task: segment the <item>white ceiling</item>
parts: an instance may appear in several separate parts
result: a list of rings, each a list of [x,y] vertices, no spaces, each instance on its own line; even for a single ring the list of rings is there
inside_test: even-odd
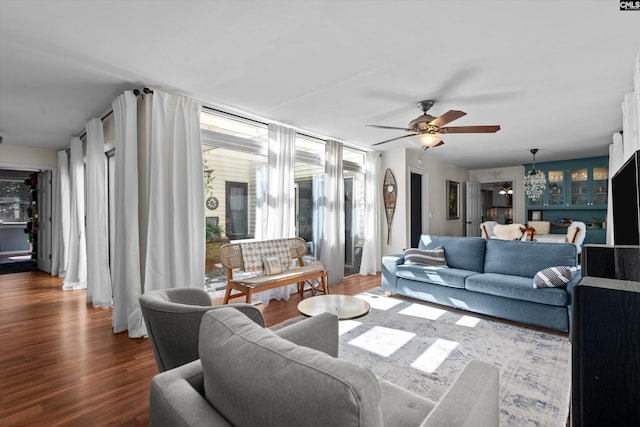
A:
[[[154,1],[0,0],[0,132],[5,144],[60,149],[68,146],[70,137],[81,133],[87,120],[105,113],[122,90],[149,86],[185,94],[212,105],[231,108],[366,148],[375,142],[403,135],[400,131],[365,128],[368,123],[403,127],[420,114],[415,102],[436,97],[437,102],[430,112],[435,117],[454,108],[468,113],[450,125],[502,125],[499,133],[445,135],[446,145],[428,150],[426,154],[469,169],[501,167],[531,162],[530,148],[539,148],[538,161],[607,155],[612,133],[622,130],[621,103],[625,94],[633,91],[633,68],[640,49],[640,12],[620,11],[618,0],[543,2],[539,0],[506,1],[367,1],[363,0],[289,1],[224,1],[220,0]],[[382,151],[410,146],[406,139],[379,146]]]

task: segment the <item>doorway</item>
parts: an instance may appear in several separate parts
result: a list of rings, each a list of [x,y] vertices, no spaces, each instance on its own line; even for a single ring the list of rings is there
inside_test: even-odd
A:
[[[417,248],[419,243],[420,237],[422,233],[422,217],[423,213],[422,198],[422,175],[418,173],[412,172],[410,174],[410,243],[412,248]]]
[[[495,221],[501,224],[509,224],[513,223],[513,181],[503,181],[495,183],[485,183],[481,184],[482,202],[482,221]]]
[[[231,240],[248,239],[248,183],[227,181],[225,183],[226,219],[226,234]]]

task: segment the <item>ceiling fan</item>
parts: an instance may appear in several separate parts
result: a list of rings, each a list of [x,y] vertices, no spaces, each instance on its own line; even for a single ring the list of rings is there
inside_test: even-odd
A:
[[[463,111],[451,110],[438,117],[434,117],[426,113],[436,102],[432,100],[419,101],[417,105],[423,112],[423,114],[410,122],[407,128],[376,125],[368,125],[366,126],[383,129],[400,130],[412,133],[405,135],[390,139],[373,144],[373,146],[382,144],[401,139],[417,136],[421,146],[426,150],[431,147],[439,146],[444,144],[439,134],[458,133],[494,133],[501,129],[499,125],[442,127],[447,124],[467,114]]]

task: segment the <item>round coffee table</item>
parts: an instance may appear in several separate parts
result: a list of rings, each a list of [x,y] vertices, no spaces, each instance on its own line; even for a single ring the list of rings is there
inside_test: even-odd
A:
[[[298,311],[302,314],[308,316],[314,316],[326,312],[335,313],[340,320],[352,319],[366,315],[370,311],[371,307],[367,302],[359,298],[353,296],[330,294],[310,297],[300,302],[297,307]]]

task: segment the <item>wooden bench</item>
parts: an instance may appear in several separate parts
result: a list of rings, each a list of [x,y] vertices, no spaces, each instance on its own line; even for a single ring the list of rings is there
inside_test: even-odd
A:
[[[292,238],[268,240],[264,241],[252,241],[226,244],[220,247],[220,261],[227,270],[227,285],[223,304],[228,304],[230,298],[245,296],[247,303],[251,303],[253,294],[292,284],[298,284],[298,293],[302,296],[306,282],[310,283],[313,295],[316,291],[316,281],[320,282],[319,288],[328,295],[327,278],[327,272],[323,264],[317,263],[305,265],[302,257],[306,254],[307,248],[303,238]],[[270,275],[265,274],[262,265],[265,257],[277,257],[282,260],[283,268],[281,273]],[[297,266],[290,266],[293,259],[297,260]],[[232,290],[240,292],[231,295]]]

